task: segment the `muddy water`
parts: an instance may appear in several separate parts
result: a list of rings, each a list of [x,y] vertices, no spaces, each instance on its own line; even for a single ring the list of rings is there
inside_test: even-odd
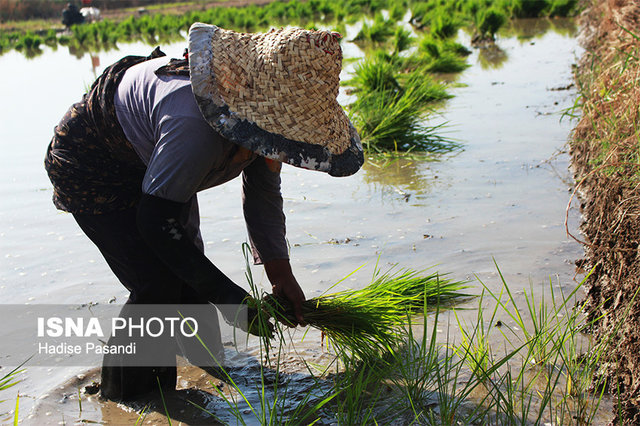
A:
[[[308,298],[315,296],[362,265],[360,272],[344,281],[341,286],[361,287],[367,284],[376,264],[384,270],[393,265],[418,269],[433,267],[458,279],[481,279],[492,290],[501,286],[494,260],[519,298],[530,285],[538,292],[552,279],[556,286],[570,291],[576,285],[573,261],[581,257],[581,247],[566,236],[563,226],[571,182],[565,146],[572,124],[568,119],[561,120],[562,111],[574,103],[571,67],[580,53],[571,23],[531,21],[518,23],[517,34],[500,36],[497,51],[474,51],[468,62],[473,66],[454,79],[451,92],[456,97],[446,102],[434,123],[448,122],[448,135],[462,142],[464,150],[432,162],[417,158],[399,160],[389,163],[371,159],[357,175],[339,179],[286,166],[283,170],[283,190],[293,268]],[[0,159],[0,191],[3,201],[0,211],[2,249],[0,295],[3,303],[62,303],[69,304],[123,302],[127,295],[105,265],[97,250],[80,232],[70,215],[57,212],[50,203],[51,187],[41,163],[53,126],[104,67],[125,54],[149,54],[150,47],[133,43],[111,52],[77,58],[60,48],[29,60],[12,51],[0,57],[0,109],[3,155]],[[240,204],[239,181],[201,193],[202,229],[208,256],[237,283],[246,283],[241,245],[246,239]],[[21,384],[4,394],[9,401],[0,405],[0,413],[11,412],[17,390],[21,396],[21,417],[27,417],[37,401],[43,401],[37,413],[54,422],[79,416],[77,406],[65,405],[64,390],[55,390],[64,382],[78,374],[90,377],[85,368],[28,368]],[[84,418],[98,419],[124,412],[116,407],[94,405],[92,411],[85,404]],[[323,356],[313,335],[300,346],[312,356]],[[182,43],[163,49],[171,56],[181,55]],[[260,267],[253,268],[256,280],[268,288]],[[573,209],[568,213],[574,233],[578,215]],[[358,52],[354,46],[346,46],[345,52]],[[197,371],[186,375],[197,382]],[[469,45],[468,36],[461,34],[463,44]]]

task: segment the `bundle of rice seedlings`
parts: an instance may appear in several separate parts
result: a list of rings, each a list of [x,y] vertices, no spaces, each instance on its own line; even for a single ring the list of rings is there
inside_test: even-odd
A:
[[[381,60],[374,56],[374,58],[365,59],[356,66],[355,73],[353,78],[344,82],[343,84],[352,88],[352,91],[356,93],[358,92],[365,93],[373,91],[382,90],[386,91],[391,90],[398,91],[400,87],[396,79],[396,69],[390,61]]]
[[[305,322],[310,326],[320,330],[341,353],[344,349],[361,360],[377,358],[398,348],[403,342],[402,328],[407,325],[409,315],[448,306],[455,301],[470,296],[462,292],[467,286],[465,282],[444,279],[438,274],[421,275],[421,271],[401,270],[380,275],[368,286],[358,290],[347,290],[321,296],[305,301],[302,306]],[[292,307],[288,302],[268,296],[260,300],[261,308],[271,316],[285,323],[295,323]]]
[[[441,125],[431,126],[423,124],[423,117],[427,110],[428,105],[433,101],[447,97],[441,85],[429,78],[421,77],[417,71],[413,76],[408,76],[401,90],[376,90],[360,94],[358,100],[349,106],[349,114],[361,138],[363,145],[368,152],[391,152],[406,151],[414,149],[431,152],[448,152],[456,149],[458,145],[452,140],[440,135]]]
[[[391,20],[385,20],[381,14],[377,14],[374,18],[374,22],[370,25],[365,22],[361,29],[352,41],[355,42],[362,42],[381,43],[385,42],[394,35],[396,29],[397,23]]]

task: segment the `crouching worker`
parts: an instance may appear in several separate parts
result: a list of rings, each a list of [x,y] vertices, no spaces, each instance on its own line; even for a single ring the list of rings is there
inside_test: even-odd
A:
[[[291,270],[285,238],[285,221],[280,185],[281,162],[342,177],[355,173],[363,163],[363,151],[357,134],[337,101],[342,56],[337,33],[286,28],[261,34],[237,33],[197,22],[189,31],[188,59],[170,60],[157,48],[149,57],[128,56],[107,68],[78,103],[72,106],[55,129],[44,163],[54,188],[53,201],[57,208],[72,213],[80,227],[99,249],[112,270],[130,294],[121,314],[126,317],[138,305],[215,304],[228,322],[234,322],[223,306],[247,304],[248,292],[233,282],[204,255],[196,193],[242,175],[242,202],[254,263],[263,264],[274,294],[291,302],[298,322],[304,324],[300,306],[306,298]],[[161,386],[170,390],[176,383],[175,346],[150,344],[139,350],[156,360],[156,364],[128,366],[117,357],[104,355],[101,390],[104,397],[115,400],[132,400]],[[199,333],[215,346],[221,342],[216,323],[203,330],[201,323]]]

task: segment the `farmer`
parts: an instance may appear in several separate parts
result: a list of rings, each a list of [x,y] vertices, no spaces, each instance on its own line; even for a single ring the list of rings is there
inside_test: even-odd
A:
[[[129,56],[108,67],[79,102],[72,106],[55,129],[44,163],[54,188],[53,201],[58,209],[72,213],[79,226],[100,250],[115,275],[131,294],[123,309],[148,304],[193,304],[212,303],[219,307],[246,303],[249,295],[205,257],[199,229],[199,216],[196,192],[222,184],[242,174],[242,196],[244,215],[254,262],[263,265],[275,295],[291,302],[297,323],[304,324],[300,306],[306,298],[291,270],[285,238],[285,219],[280,188],[281,162],[338,176],[353,175],[364,162],[360,139],[337,101],[342,56],[337,33],[291,29],[272,30],[263,34],[237,33],[197,22],[189,31],[188,60],[169,60],[158,48],[148,57]],[[176,387],[175,352],[159,351],[153,357],[168,352],[169,367],[130,367],[104,355],[101,390],[106,399],[131,400],[158,387]],[[219,332],[213,326],[202,332],[219,343]]]
[[[62,12],[62,22],[68,30],[72,25],[84,23],[84,16],[80,12],[75,4],[69,2],[66,7]]]

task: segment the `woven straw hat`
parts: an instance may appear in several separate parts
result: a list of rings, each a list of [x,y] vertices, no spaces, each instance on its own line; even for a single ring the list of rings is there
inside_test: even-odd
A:
[[[358,171],[364,160],[360,138],[337,101],[342,55],[337,33],[289,28],[254,34],[239,33],[196,22],[189,30],[189,67],[193,92],[203,116],[222,136],[267,158],[288,163],[298,167],[327,172],[334,176],[348,176]]]

